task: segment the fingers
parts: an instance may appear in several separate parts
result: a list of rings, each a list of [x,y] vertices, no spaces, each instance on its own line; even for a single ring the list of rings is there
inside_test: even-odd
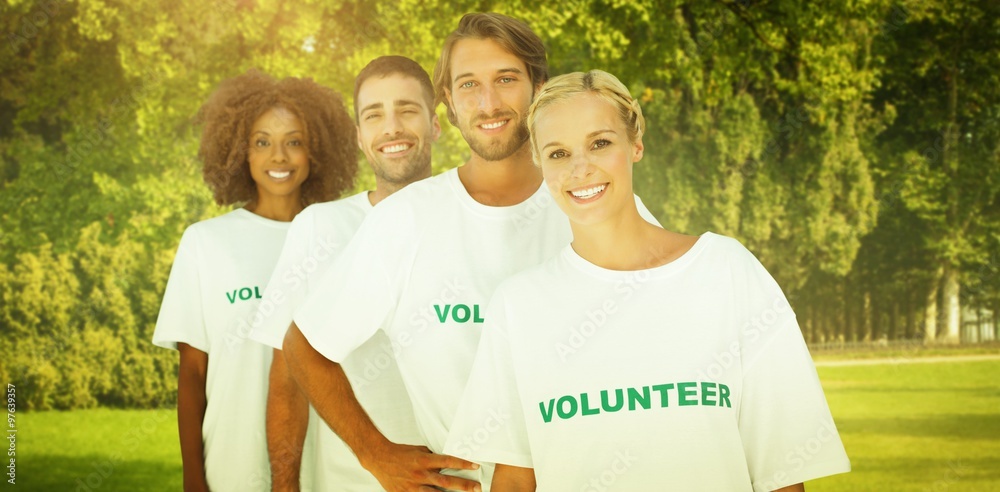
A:
[[[431,483],[446,490],[451,490],[473,492],[481,492],[481,487],[478,482],[458,477],[445,475],[438,473],[430,477]]]
[[[441,469],[474,470],[479,469],[479,465],[475,463],[459,458],[447,455],[428,453],[421,461],[421,466],[430,469]]]

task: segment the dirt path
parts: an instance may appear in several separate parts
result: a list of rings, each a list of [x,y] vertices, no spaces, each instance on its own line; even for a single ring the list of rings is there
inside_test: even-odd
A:
[[[937,356],[928,356],[908,357],[904,356],[873,359],[837,360],[816,361],[814,366],[823,367],[861,366],[870,365],[897,364],[928,363],[957,362],[992,360],[1000,360],[1000,354],[979,354],[975,355]]]

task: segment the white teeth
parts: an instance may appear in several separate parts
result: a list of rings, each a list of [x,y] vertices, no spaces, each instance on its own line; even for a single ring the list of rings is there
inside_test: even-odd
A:
[[[503,126],[507,123],[507,120],[506,120],[498,122],[480,125],[483,129],[492,130],[490,129],[495,129],[499,128]]]
[[[606,184],[590,188],[570,192],[573,196],[581,199],[585,199],[590,198],[596,195],[601,192],[606,188]]]
[[[389,154],[402,152],[410,148],[410,144],[398,144],[390,146],[384,147],[381,150],[382,153]]]
[[[267,174],[273,178],[278,179],[283,179],[287,177],[291,174],[291,171],[279,171],[269,170],[271,171],[267,171]]]

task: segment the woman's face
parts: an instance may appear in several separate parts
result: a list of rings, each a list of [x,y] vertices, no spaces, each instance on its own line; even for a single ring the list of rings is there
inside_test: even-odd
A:
[[[545,181],[556,202],[573,223],[584,225],[590,225],[617,218],[635,208],[632,184],[632,164],[641,159],[643,150],[640,137],[634,144],[628,141],[626,127],[613,104],[590,93],[584,93],[543,108],[536,118],[534,130],[540,163]]]
[[[251,176],[256,184],[258,195],[258,203],[270,198],[289,196],[301,196],[301,185],[309,176],[309,165],[307,141],[304,126],[297,116],[283,107],[275,107],[264,112],[254,121],[250,134],[248,158]]]

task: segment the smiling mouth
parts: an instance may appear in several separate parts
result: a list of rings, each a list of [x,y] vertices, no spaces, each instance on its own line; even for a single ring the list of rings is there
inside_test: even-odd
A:
[[[404,143],[399,143],[401,144],[396,144],[384,146],[379,149],[380,152],[386,155],[391,155],[398,154],[404,152],[408,150],[412,147],[412,144]]]
[[[509,119],[503,120],[497,122],[489,123],[485,123],[478,126],[485,130],[493,130],[498,129],[506,125],[510,121]]]
[[[286,171],[268,170],[267,175],[275,179],[284,179],[291,175],[291,171]]]
[[[577,190],[573,190],[568,192],[574,197],[581,200],[585,200],[593,198],[602,193],[607,187],[607,183],[587,188]]]

